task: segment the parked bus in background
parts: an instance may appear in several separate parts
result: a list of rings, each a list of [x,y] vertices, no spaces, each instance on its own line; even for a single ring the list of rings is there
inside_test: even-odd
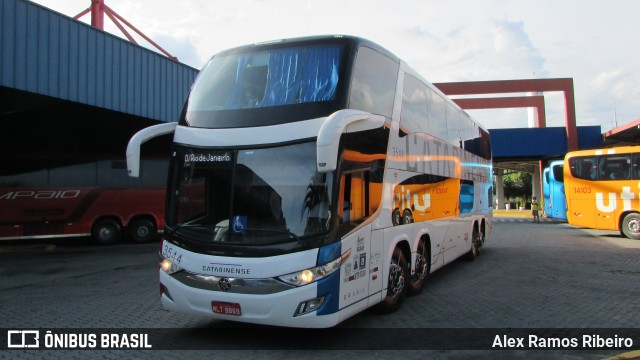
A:
[[[590,228],[609,230],[619,230],[621,235],[634,239],[640,239],[640,146],[632,146],[593,150],[589,150],[569,152],[565,157],[564,168],[565,189],[568,207],[568,220],[570,224]]]
[[[156,238],[158,230],[164,226],[164,198],[166,181],[167,159],[147,160],[142,161],[144,175],[138,179],[131,179],[127,174],[125,161],[109,159],[91,161],[66,159],[62,160],[33,160],[18,166],[2,169],[0,173],[0,240],[24,240],[81,237],[90,237],[98,243],[105,244],[117,242],[126,235],[134,242],[144,242]]]
[[[544,204],[544,209],[546,216],[558,219],[567,220],[567,211],[565,191],[564,176],[563,170],[564,166],[564,160],[557,160],[550,163],[548,167],[543,170],[543,182]]]
[[[167,309],[236,321],[294,327],[330,327],[376,304],[384,313],[398,309],[406,293],[419,294],[429,273],[462,256],[474,260],[492,228],[492,184],[489,133],[400,59],[374,43],[354,37],[334,36],[275,41],[232,49],[215,55],[198,75],[178,124],[166,124],[144,129],[131,139],[127,152],[130,175],[137,176],[139,145],[159,134],[174,133],[167,192],[166,227],[161,248],[160,290],[162,304]]]

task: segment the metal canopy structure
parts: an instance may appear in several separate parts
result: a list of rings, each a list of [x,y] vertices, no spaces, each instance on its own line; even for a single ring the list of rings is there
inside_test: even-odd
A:
[[[622,146],[627,146],[640,145],[640,119],[637,119],[622,126],[613,129],[604,133],[604,140],[603,144],[605,147]]]
[[[91,0],[91,6],[74,17],[76,21],[85,15],[91,12],[91,25],[96,28],[104,31],[104,16],[106,15],[127,38],[131,43],[138,44],[134,37],[126,30],[125,25],[139,35],[157,49],[174,61],[178,61],[178,58],[172,55],[166,50],[156,43],[112,9],[106,5],[104,0]]]
[[[566,133],[567,147],[569,151],[578,149],[578,136],[576,127],[575,104],[573,84],[573,78],[556,78],[554,79],[532,79],[512,80],[465,82],[439,83],[433,84],[448,96],[461,95],[483,95],[490,94],[551,92],[560,91],[564,93],[566,116]],[[456,99],[463,109],[483,109],[517,107],[536,107],[539,119],[544,119],[544,105],[540,106],[537,102],[541,100],[528,100],[521,98],[515,100],[504,98],[478,98],[471,100]],[[546,127],[546,121],[539,121],[538,127]],[[473,107],[466,108],[466,103]]]
[[[537,113],[537,127],[542,128],[546,127],[546,117],[544,96],[535,96],[506,97],[486,98],[476,98],[454,99],[453,100],[457,105],[466,110],[479,109],[517,108],[527,107],[535,108]]]

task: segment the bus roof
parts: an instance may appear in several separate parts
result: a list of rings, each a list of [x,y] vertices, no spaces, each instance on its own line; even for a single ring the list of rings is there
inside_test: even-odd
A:
[[[236,47],[224,50],[214,55],[214,56],[231,53],[249,51],[264,47],[273,47],[298,45],[308,45],[320,43],[336,42],[340,43],[348,43],[356,47],[363,46],[369,47],[387,56],[396,62],[400,62],[400,60],[397,56],[378,44],[366,39],[360,37],[347,35],[323,35],[319,36],[313,36],[279,39],[254,43]]]
[[[629,153],[640,152],[640,146],[622,146],[620,147],[605,148],[597,149],[583,150],[568,152],[565,157],[566,158],[572,156],[580,156],[599,155],[603,155],[620,154]]]

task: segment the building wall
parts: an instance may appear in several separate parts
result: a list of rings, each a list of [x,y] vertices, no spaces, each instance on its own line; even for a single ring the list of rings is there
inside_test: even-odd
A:
[[[0,8],[0,86],[11,88],[99,107],[155,120],[168,122],[177,121],[192,83],[198,71],[188,66],[172,61],[164,56],[36,4],[23,0],[1,0]]]

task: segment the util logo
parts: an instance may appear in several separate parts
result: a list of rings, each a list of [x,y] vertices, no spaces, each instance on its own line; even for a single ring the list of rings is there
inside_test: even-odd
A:
[[[396,192],[395,196],[397,201],[396,205],[401,205],[399,206],[395,206],[401,209],[411,208],[413,210],[421,211],[425,211],[431,207],[431,194],[427,193],[422,193],[422,205],[420,202],[420,198],[418,194],[413,194],[413,198],[411,195],[411,190],[409,189],[405,190],[404,186],[401,186],[400,192]]]
[[[605,194],[601,192],[597,192],[595,195],[596,201],[596,205],[597,209],[601,212],[613,212],[617,209],[618,205],[617,200],[618,198],[616,192],[608,192],[608,202],[605,206]],[[636,198],[634,193],[631,190],[630,186],[623,187],[619,197],[622,201],[623,208],[622,211],[632,210],[632,201]],[[640,188],[640,183],[638,183],[638,187]]]

